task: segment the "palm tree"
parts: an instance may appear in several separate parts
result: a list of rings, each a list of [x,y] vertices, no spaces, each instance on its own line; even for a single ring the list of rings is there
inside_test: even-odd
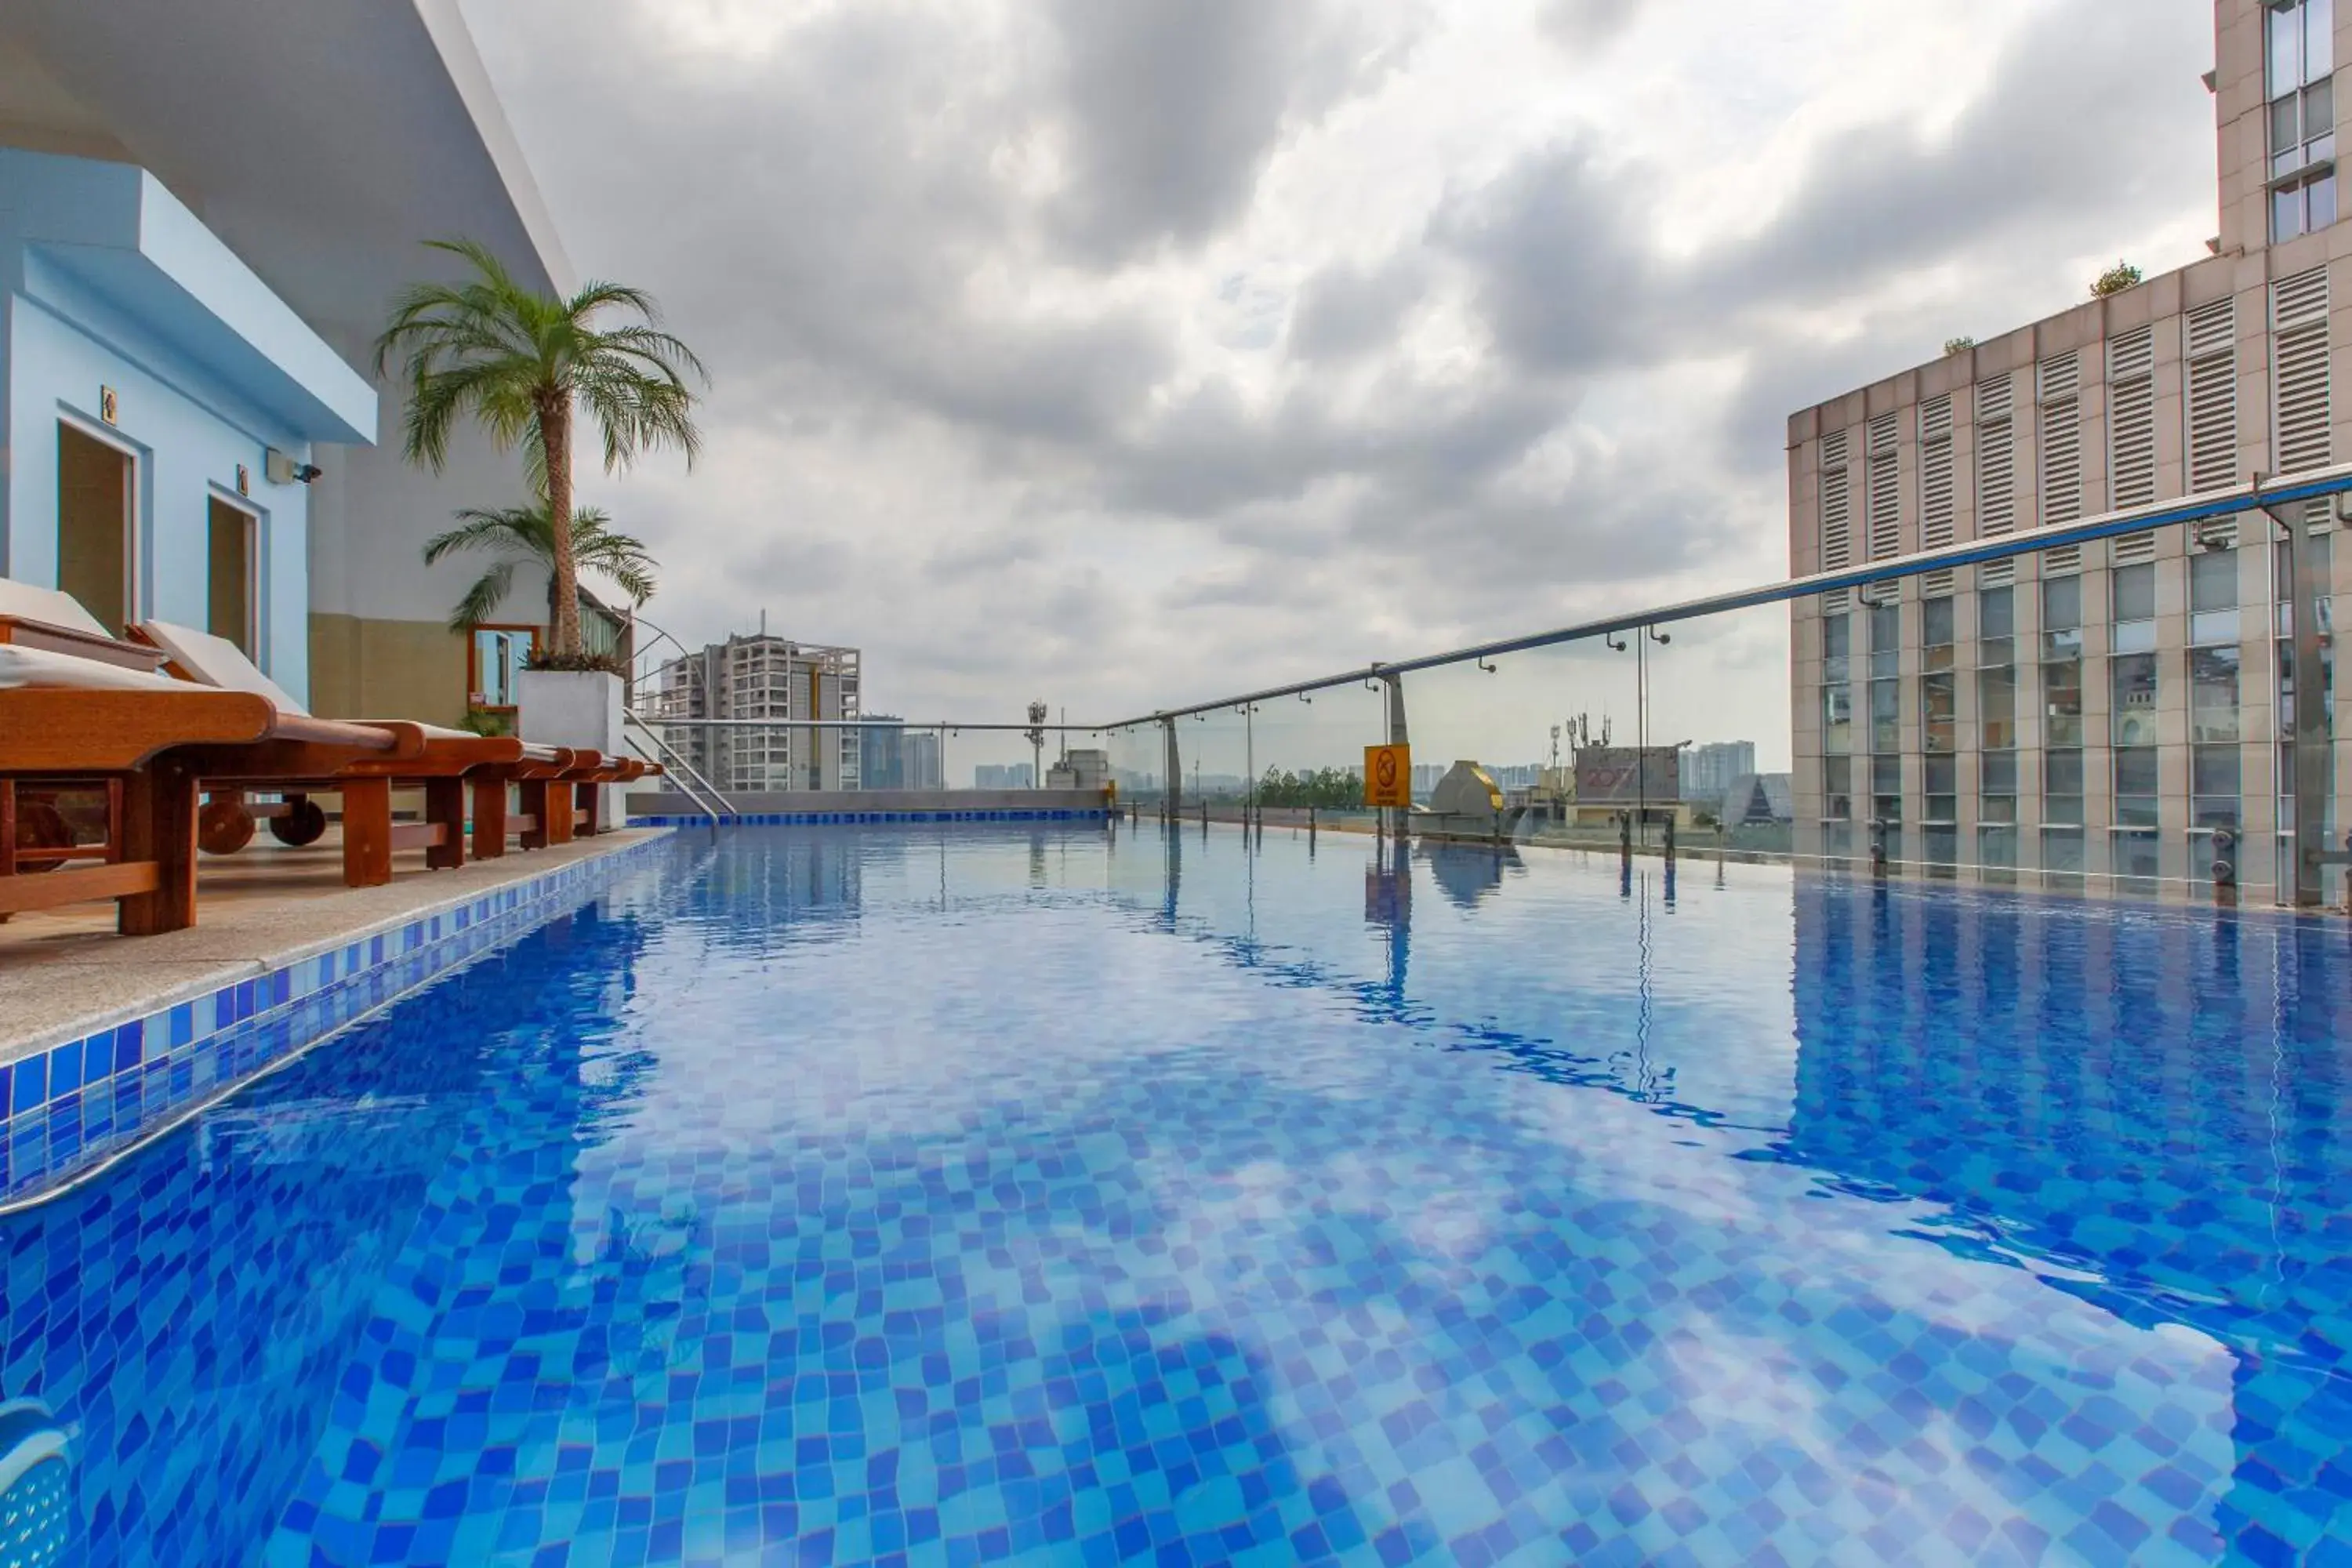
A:
[[[489,617],[510,589],[515,567],[528,559],[552,563],[558,548],[547,505],[495,509],[465,508],[454,514],[459,525],[436,536],[425,546],[424,560],[429,566],[450,553],[480,550],[496,552],[499,557],[471,584],[450,613],[449,628],[461,634]],[[568,533],[576,567],[598,572],[620,587],[639,606],[656,591],[655,564],[639,539],[612,530],[610,516],[599,508],[576,509]]]
[[[601,427],[606,471],[621,471],[646,450],[675,446],[692,462],[701,450],[688,375],[708,386],[708,374],[690,348],[659,327],[658,307],[645,290],[593,280],[565,300],[520,284],[485,247],[467,239],[427,242],[468,262],[473,275],[459,284],[419,284],[404,292],[374,349],[379,375],[399,357],[408,398],[404,440],[407,459],[441,470],[459,416],[472,416],[502,451],[520,443],[536,492],[546,498],[555,603],[551,653],[573,656],[580,648],[577,574],[580,560],[573,531],[572,455],[575,404]],[[595,321],[610,310],[633,313],[638,321],[604,330]]]

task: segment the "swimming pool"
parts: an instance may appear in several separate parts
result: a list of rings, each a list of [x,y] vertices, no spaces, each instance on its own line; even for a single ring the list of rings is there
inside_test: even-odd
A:
[[[967,1563],[2352,1561],[2352,942],[2343,926],[1685,866],[1679,882],[1576,855],[1422,845],[1403,860],[1360,837],[1120,829],[756,829],[678,837],[580,908],[364,1024],[58,1200],[1,1220],[0,1397],[37,1396],[70,1428],[78,1557],[89,1564]]]

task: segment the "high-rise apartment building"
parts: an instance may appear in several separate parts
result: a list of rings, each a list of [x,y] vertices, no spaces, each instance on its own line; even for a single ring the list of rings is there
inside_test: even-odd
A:
[[[908,729],[901,717],[872,714],[860,728],[858,787],[868,790],[921,789],[935,790],[941,787],[939,734],[929,729]]]
[[[761,792],[860,788],[859,654],[857,649],[798,643],[765,633],[738,637],[662,664],[644,701],[649,718],[664,721],[664,739],[721,791]],[[848,721],[837,728],[744,727],[740,721],[823,720]],[[695,721],[730,721],[722,726]]]
[[[2325,635],[2352,588],[2352,559],[2331,510],[2315,505],[2294,521],[2315,603],[2295,606],[2283,584],[2284,528],[2261,512],[1800,601],[1793,608],[1794,798],[1800,851],[1866,855],[1876,823],[1892,858],[2141,878],[2210,876],[2217,828],[2238,834],[2242,878],[2270,883],[2294,805],[2277,714],[2291,711],[2292,661],[2280,656],[2294,614],[2309,611]],[[2220,230],[2210,257],[1795,414],[1788,426],[1791,572],[1808,574],[2315,468],[2352,455],[2351,412],[2331,395],[2338,317],[2352,310],[2352,226],[2336,223],[2333,68],[2352,54],[2352,5],[2338,22],[2328,0],[2218,0],[2214,96],[2220,152]],[[2352,752],[2339,737],[2330,753],[2334,823],[2352,822]]]
[[[1695,803],[1710,803],[1721,800],[1736,782],[1756,773],[1756,747],[1752,742],[1739,741],[1706,743],[1684,750],[1679,758],[1679,778],[1682,800]]]

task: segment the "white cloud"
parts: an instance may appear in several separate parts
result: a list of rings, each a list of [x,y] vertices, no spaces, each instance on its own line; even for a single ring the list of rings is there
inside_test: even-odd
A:
[[[572,251],[586,270],[646,285],[715,366],[707,466],[588,485],[666,563],[653,619],[697,641],[756,621],[866,648],[869,705],[905,712],[1006,716],[1033,696],[1106,718],[1776,574],[1786,563],[1780,421],[1790,409],[1920,361],[1953,332],[1989,335],[2071,302],[2095,264],[2126,253],[2152,271],[2189,260],[2212,225],[2209,20],[2195,5],[2125,8],[2092,0],[1931,0],[1926,4],[1383,0],[1380,4],[1025,5],[1008,0],[509,0],[467,12]],[[1655,677],[1676,736],[1755,738],[1768,759],[1786,752],[1785,659],[1744,622],[1737,635],[1690,635]],[[1446,723],[1489,761],[1534,758],[1561,692],[1481,698]]]

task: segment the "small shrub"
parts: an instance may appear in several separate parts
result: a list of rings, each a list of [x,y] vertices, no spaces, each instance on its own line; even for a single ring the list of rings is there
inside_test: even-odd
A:
[[[513,715],[507,711],[489,710],[477,707],[468,709],[462,722],[462,727],[474,734],[486,737],[502,737],[513,734]]]
[[[1944,355],[1949,356],[1965,352],[1976,346],[1976,341],[1972,336],[1963,335],[1948,339],[1943,345]]]
[[[2094,297],[2103,298],[2123,291],[2139,284],[2143,279],[2142,270],[2127,261],[2119,259],[2114,266],[2098,275],[2090,285]]]
[[[560,653],[538,648],[527,659],[523,668],[536,671],[581,672],[598,672],[625,677],[628,673],[621,659],[614,654],[583,652]]]

